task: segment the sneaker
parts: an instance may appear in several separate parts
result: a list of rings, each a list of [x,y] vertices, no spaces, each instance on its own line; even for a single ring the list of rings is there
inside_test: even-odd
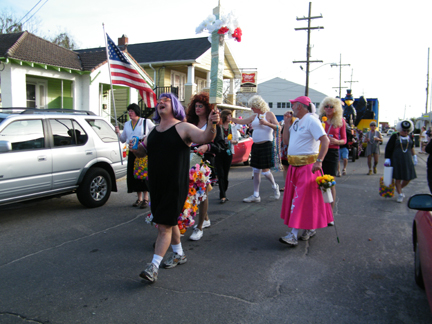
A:
[[[306,241],[310,239],[312,237],[316,235],[316,230],[304,230],[301,236],[300,237],[301,240]]]
[[[376,166],[374,166],[373,171],[374,175],[375,174],[377,173],[377,169]]]
[[[153,283],[154,282],[157,280],[158,272],[158,268],[154,263],[150,263],[145,270],[141,272],[139,276],[144,279],[149,281]]]
[[[328,226],[334,226],[334,221],[333,221],[329,223],[328,222]]]
[[[202,227],[202,229],[207,228],[211,226],[211,224],[210,220],[204,220]],[[194,229],[197,228],[198,224],[196,224],[195,226],[194,224]]]
[[[249,203],[252,202],[259,202],[261,201],[260,197],[256,197],[253,195],[252,195],[248,197],[244,199],[243,198],[243,202]]]
[[[278,200],[280,197],[279,185],[277,183],[275,188],[273,188],[274,192],[274,195],[270,197],[273,199]]]
[[[177,253],[173,252],[168,259],[163,263],[164,267],[164,268],[168,269],[173,268],[180,264],[183,264],[187,262],[187,259],[185,255],[186,254],[180,255]]]
[[[368,175],[372,175],[372,170],[368,170],[370,171],[366,174]]]
[[[280,238],[279,239],[280,242],[286,244],[293,246],[297,246],[298,245],[298,241],[292,233],[287,233],[289,234],[285,236]]]
[[[398,199],[397,197],[397,202],[400,203],[402,203],[404,198],[404,194],[399,194]]]
[[[192,234],[189,239],[192,240],[197,241],[201,239],[203,235],[203,231],[198,229],[199,228],[195,228]]]

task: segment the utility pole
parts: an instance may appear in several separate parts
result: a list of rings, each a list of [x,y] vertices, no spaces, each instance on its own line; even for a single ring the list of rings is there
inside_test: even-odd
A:
[[[303,20],[308,20],[308,27],[302,28],[295,28],[296,31],[301,30],[307,30],[307,42],[306,61],[293,61],[293,63],[306,63],[306,77],[305,96],[308,96],[309,90],[309,79],[310,63],[320,63],[324,62],[322,60],[318,60],[312,61],[310,59],[311,54],[310,47],[310,33],[312,29],[323,29],[325,28],[321,26],[315,27],[311,27],[311,20],[313,19],[322,18],[322,15],[313,17],[311,15],[311,2],[309,2],[309,12],[308,17],[298,18],[297,16],[296,21]]]
[[[347,88],[345,87],[341,87],[341,74],[342,66],[350,66],[350,64],[342,64],[341,53],[340,56],[340,60],[339,64],[334,65],[340,67],[339,80],[339,87],[332,87],[335,88],[339,88],[339,98],[343,98],[341,96],[341,89],[343,88]]]
[[[427,71],[427,79],[426,96],[426,103],[425,114],[427,114],[428,110],[428,105],[429,89],[429,58],[430,48],[428,48],[428,54]]]
[[[350,89],[353,89],[352,84],[353,83],[357,82],[359,81],[355,81],[351,80],[353,79],[353,68],[352,70],[351,77],[350,81],[344,81],[345,83],[349,83],[350,85]]]

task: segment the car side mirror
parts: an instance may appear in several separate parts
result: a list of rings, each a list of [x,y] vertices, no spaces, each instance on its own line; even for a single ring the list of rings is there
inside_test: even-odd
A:
[[[432,195],[428,194],[416,194],[411,197],[408,201],[408,207],[411,209],[426,211],[432,211]]]
[[[10,141],[0,141],[0,153],[3,153],[7,152],[12,151],[12,146]]]

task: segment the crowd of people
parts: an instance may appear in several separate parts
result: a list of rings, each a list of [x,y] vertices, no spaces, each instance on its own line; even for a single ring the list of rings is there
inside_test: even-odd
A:
[[[133,206],[150,206],[153,224],[157,224],[158,233],[152,260],[139,276],[153,283],[157,279],[159,268],[170,245],[173,251],[163,264],[164,268],[172,268],[185,263],[187,259],[181,243],[180,217],[190,190],[190,182],[196,181],[190,174],[190,156],[198,153],[211,167],[211,176],[205,184],[201,201],[194,208],[198,210],[197,220],[189,239],[195,241],[203,238],[203,229],[211,226],[207,195],[217,181],[219,189],[219,203],[224,204],[229,201],[227,194],[229,187],[229,171],[240,131],[251,134],[253,141],[250,163],[253,171],[253,194],[243,199],[244,203],[261,203],[260,191],[261,175],[269,182],[273,191],[272,200],[278,200],[283,192],[280,217],[290,230],[278,241],[291,246],[297,246],[299,240],[307,241],[316,234],[318,229],[334,224],[333,210],[336,199],[336,183],[330,186],[332,200],[327,201],[323,189],[316,181],[321,176],[331,180],[340,175],[339,162],[344,161],[342,175],[346,175],[347,137],[350,127],[344,118],[341,99],[328,97],[323,100],[317,109],[308,97],[302,96],[290,101],[291,105],[280,124],[262,97],[255,95],[247,103],[254,114],[246,118],[235,118],[230,110],[219,110],[209,102],[209,94],[199,93],[193,97],[187,109],[184,109],[177,97],[169,92],[160,95],[153,120],[157,123],[140,119],[136,104],[128,107],[130,119],[122,133],[116,128],[122,142],[127,142],[134,136],[139,136],[142,140],[136,150],[129,143],[128,176],[128,192],[137,192],[138,198]],[[391,136],[385,150],[385,164],[393,168],[398,203],[403,200],[404,195],[402,190],[416,175],[414,166],[417,162],[412,140],[408,135],[412,130],[412,122],[404,121],[398,124],[398,132]],[[379,146],[382,142],[382,136],[376,129],[376,122],[370,122],[370,131],[366,133],[364,139],[367,144],[366,154],[368,158],[369,174],[377,173]],[[133,165],[133,158],[148,156],[148,181],[135,181],[129,170]],[[280,188],[273,177],[272,170],[278,169],[278,163],[283,171],[284,185]],[[425,146],[425,152],[432,152],[430,143]],[[372,168],[372,156],[375,161]]]

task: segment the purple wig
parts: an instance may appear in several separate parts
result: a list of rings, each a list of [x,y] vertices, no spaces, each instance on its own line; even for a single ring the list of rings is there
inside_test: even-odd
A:
[[[159,99],[165,97],[171,99],[171,103],[173,112],[174,118],[180,120],[180,121],[184,121],[185,117],[186,117],[184,108],[178,99],[174,94],[170,93],[164,93],[160,95]],[[156,123],[160,123],[161,118],[158,113],[157,107],[156,107],[154,120]]]

